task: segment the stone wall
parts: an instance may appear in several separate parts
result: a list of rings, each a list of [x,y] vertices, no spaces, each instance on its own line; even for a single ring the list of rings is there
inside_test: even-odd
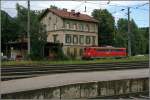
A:
[[[89,83],[75,84],[58,87],[52,88],[48,88],[36,90],[20,92],[17,93],[5,94],[2,95],[2,99],[62,99],[60,98],[64,99],[89,98],[99,97],[104,96],[109,96],[122,94],[133,93],[147,91],[149,90],[149,82],[148,78],[142,78],[142,79],[118,80],[109,81],[97,82]]]

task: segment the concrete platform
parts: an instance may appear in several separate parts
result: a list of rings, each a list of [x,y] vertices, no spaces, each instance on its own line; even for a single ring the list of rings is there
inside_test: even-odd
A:
[[[145,68],[143,69],[139,69],[119,70],[115,71],[115,70],[108,71],[104,71],[88,72],[69,73],[60,74],[56,74],[44,76],[29,78],[23,79],[19,79],[7,81],[2,81],[0,84],[0,90],[1,94],[11,93],[24,91],[40,89],[45,88],[55,87],[72,84],[81,83],[98,82],[103,81],[118,80],[127,79],[144,78],[149,77],[149,68]]]

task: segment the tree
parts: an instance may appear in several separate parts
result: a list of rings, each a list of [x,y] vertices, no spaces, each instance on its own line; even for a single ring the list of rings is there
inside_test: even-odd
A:
[[[114,45],[117,47],[127,47],[125,48],[129,47],[127,45],[127,41],[128,37],[127,34],[128,26],[127,25],[128,23],[126,19],[119,19],[117,23],[117,27],[115,37]]]
[[[149,54],[149,28],[147,27],[143,27],[145,28],[141,28],[139,29],[140,33],[143,37],[143,43],[145,44],[146,48],[142,48],[147,50],[143,51],[143,53],[148,54]]]
[[[102,45],[112,45],[113,43],[114,34],[115,30],[114,32],[115,28],[115,21],[111,13],[107,12],[109,11],[105,9],[104,10],[100,9],[96,9],[92,12],[92,16],[99,21],[98,26],[98,35],[99,43],[97,44]]]
[[[16,22],[15,18],[13,18],[6,13],[6,12],[1,10],[1,26],[2,24],[1,28],[1,32],[2,32],[1,36],[1,40],[2,52],[4,52],[7,56],[7,45],[9,41],[13,41],[17,39],[15,38],[18,38],[18,32],[17,34],[18,28],[17,29],[18,26]]]
[[[142,54],[146,53],[146,49],[147,45],[146,47],[146,41],[145,43],[146,40],[143,34],[142,35],[138,27],[134,21],[133,18],[130,22],[131,34],[130,32],[131,40],[131,45],[132,55],[138,54]],[[129,20],[125,19],[122,18],[118,20],[117,25],[117,31],[115,37],[115,46],[121,47],[125,47],[128,48],[128,43],[127,45],[128,41],[128,21]]]
[[[39,20],[40,13],[36,13],[35,11],[30,11],[30,21],[31,19],[30,28],[30,32],[31,48],[31,58],[36,59],[40,59],[43,55],[44,49],[45,43],[46,45],[47,38],[46,31],[44,25],[41,24]],[[28,10],[22,6],[18,4],[16,6],[18,15],[17,17],[17,21],[20,27],[18,28],[20,29],[19,32],[26,35],[27,37],[27,12]]]
[[[60,9],[58,7],[54,5],[50,5],[50,8],[56,9]]]

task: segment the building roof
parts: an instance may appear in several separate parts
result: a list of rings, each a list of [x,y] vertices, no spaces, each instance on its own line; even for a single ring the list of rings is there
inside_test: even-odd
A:
[[[84,14],[82,14],[79,12],[75,12],[75,10],[73,10],[69,11],[71,12],[67,11],[67,9],[56,9],[48,8],[50,9],[46,9],[42,15],[41,18],[45,16],[48,12],[51,12],[60,17],[66,19],[78,20],[82,21],[93,22],[97,23],[98,21],[92,17],[88,15]]]

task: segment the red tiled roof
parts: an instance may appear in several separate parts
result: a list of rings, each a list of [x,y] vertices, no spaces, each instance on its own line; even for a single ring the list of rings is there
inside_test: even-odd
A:
[[[48,11],[49,13],[49,11],[62,18],[76,20],[86,21],[91,22],[99,22],[97,20],[90,16],[85,14],[82,14],[78,12],[70,12],[60,9],[46,9],[46,11],[44,12],[42,16],[44,16]]]

